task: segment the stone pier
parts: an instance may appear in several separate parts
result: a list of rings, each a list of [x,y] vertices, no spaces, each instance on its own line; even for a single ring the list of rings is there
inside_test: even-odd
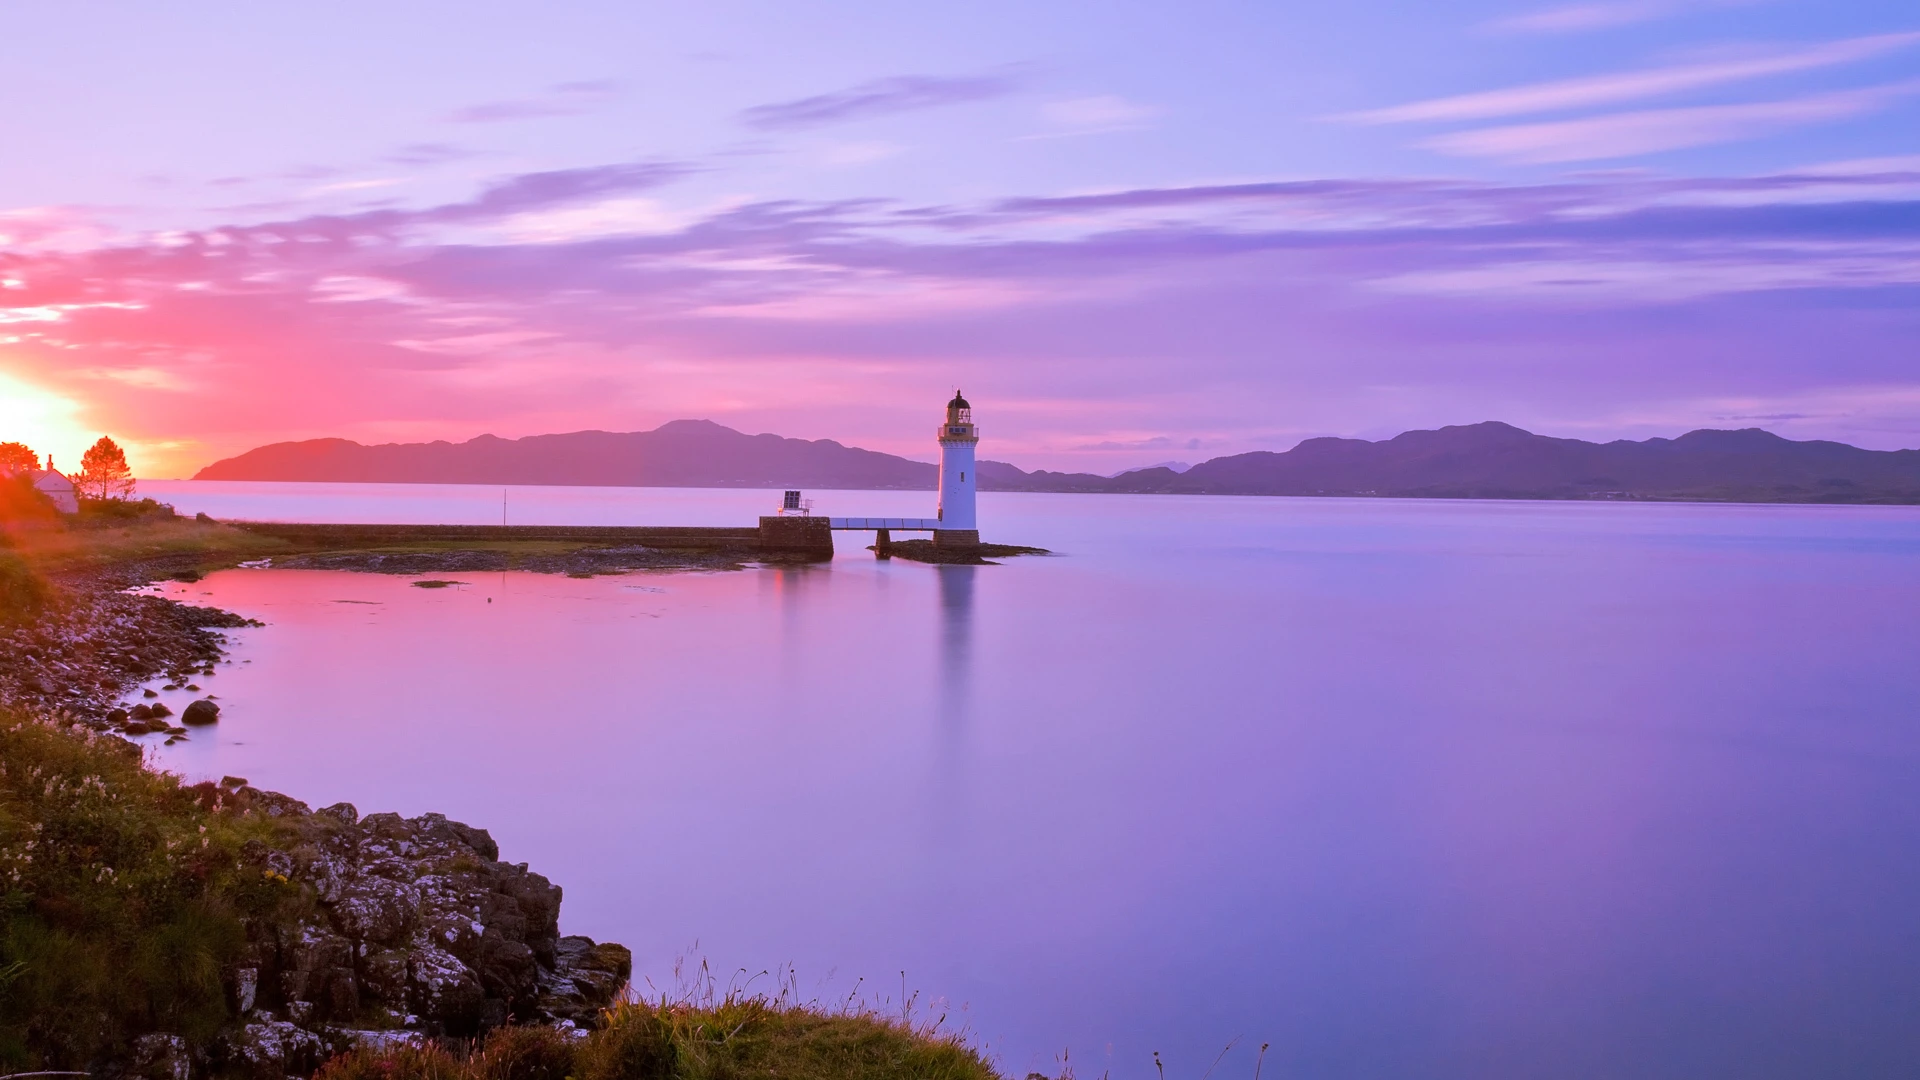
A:
[[[809,516],[764,516],[759,519],[759,546],[762,553],[797,556],[816,561],[827,561],[833,558],[832,524],[829,518]]]
[[[936,548],[955,551],[967,551],[978,549],[981,543],[978,529],[935,529],[933,533],[933,542]]]

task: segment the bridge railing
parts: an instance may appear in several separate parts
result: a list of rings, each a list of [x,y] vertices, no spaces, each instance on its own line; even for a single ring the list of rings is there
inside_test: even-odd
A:
[[[882,529],[905,531],[935,531],[941,528],[941,523],[938,519],[865,517],[830,517],[830,528],[836,530],[855,530],[870,531]]]

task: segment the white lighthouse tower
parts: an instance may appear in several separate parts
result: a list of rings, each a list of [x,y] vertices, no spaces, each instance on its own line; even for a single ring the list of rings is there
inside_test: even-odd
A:
[[[971,405],[958,390],[955,396],[946,408],[946,418],[938,433],[941,456],[939,483],[938,527],[934,533],[935,545],[943,547],[977,547],[980,542],[975,508],[977,479],[975,453],[979,438],[978,431],[972,421]]]

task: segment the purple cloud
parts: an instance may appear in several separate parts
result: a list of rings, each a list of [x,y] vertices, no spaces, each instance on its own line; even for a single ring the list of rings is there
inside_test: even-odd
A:
[[[1453,155],[1491,158],[1515,163],[1545,164],[1627,157],[1754,138],[1792,127],[1855,116],[1885,108],[1899,99],[1920,93],[1920,79],[1890,85],[1754,103],[1643,110],[1540,123],[1501,126],[1450,133],[1426,139],[1419,145]]]
[[[1342,118],[1369,124],[1479,120],[1633,101],[1752,79],[1819,69],[1873,58],[1920,43],[1920,31],[1862,37],[1783,49],[1760,55],[1598,75],[1461,95],[1351,114]]]
[[[620,164],[522,174],[489,186],[472,202],[440,208],[441,215],[461,217],[487,217],[659,187],[688,175],[693,169],[688,165],[666,162]]]
[[[1527,33],[1568,33],[1608,29],[1699,11],[1746,6],[1758,0],[1600,0],[1602,1],[1561,6],[1499,19],[1488,24],[1488,28],[1497,31]]]
[[[477,156],[478,152],[451,144],[449,143],[408,143],[382,158],[389,163],[413,166],[430,166]]]
[[[1611,177],[1547,184],[1334,180],[1141,190],[951,207],[904,206],[879,200],[761,202],[688,217],[676,227],[522,240],[506,225],[528,214],[619,203],[687,173],[676,163],[626,163],[506,177],[461,202],[230,226],[153,241],[0,252],[0,320],[26,376],[100,404],[103,420],[159,443],[190,430],[206,441],[194,461],[275,438],[330,434],[379,439],[644,425],[702,415],[748,427],[913,451],[920,399],[958,380],[995,403],[995,456],[1019,463],[1112,472],[1173,432],[1214,452],[1287,444],[1302,436],[1499,418],[1560,435],[1664,435],[1732,416],[1778,417],[1786,432],[1894,444],[1920,440],[1920,385],[1910,361],[1920,330],[1920,172],[1878,167],[1711,180]]]
[[[873,80],[841,91],[748,108],[740,114],[745,125],[762,130],[788,130],[993,98],[1008,94],[1016,88],[1015,80],[1002,76],[953,77],[910,75]]]
[[[533,97],[481,103],[459,109],[447,115],[447,121],[457,123],[491,123],[576,115],[587,112],[611,99],[617,91],[617,84],[608,80],[590,80],[556,84],[545,94]]]

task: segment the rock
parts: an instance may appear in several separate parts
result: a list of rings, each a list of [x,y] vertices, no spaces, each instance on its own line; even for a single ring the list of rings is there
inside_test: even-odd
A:
[[[623,946],[613,943],[600,944],[584,936],[567,936],[557,941],[555,965],[541,974],[538,1010],[563,1021],[588,1021],[617,996],[630,979],[632,966],[631,952]]]
[[[506,1023],[559,1022],[590,1026],[626,984],[632,961],[625,948],[557,935],[561,890],[523,864],[502,863],[490,834],[434,813],[408,819],[387,812],[362,818],[349,803],[314,811],[287,797],[241,785],[202,783],[192,789],[203,804],[218,802],[241,812],[279,816],[289,831],[277,847],[256,839],[242,846],[241,859],[263,876],[312,893],[318,909],[295,927],[261,925],[250,928],[247,967],[257,970],[256,1016],[276,1013],[339,1048],[351,1043],[341,1031],[403,1026],[416,1037],[471,1037]],[[241,975],[227,977],[238,1001]]]
[[[330,907],[329,915],[337,930],[355,942],[386,946],[398,945],[409,937],[421,900],[419,892],[411,884],[378,877],[364,877],[349,883]]]
[[[371,1050],[376,1052],[423,1044],[426,1040],[419,1033],[405,1030],[366,1030],[340,1029],[335,1034],[350,1048]]]
[[[162,702],[155,702],[149,708],[149,715],[152,717],[164,717],[172,714],[171,708]]]
[[[190,703],[181,713],[181,723],[190,726],[216,723],[219,717],[220,709],[215,702],[203,698]]]
[[[236,1010],[243,1015],[253,1011],[258,989],[258,969],[251,967],[237,969],[234,977]]]
[[[283,1080],[290,1075],[310,1075],[321,1063],[323,1044],[318,1036],[287,1021],[264,1020],[244,1025],[225,1039],[223,1072],[263,1080]]]
[[[122,708],[115,708],[107,713],[105,719],[109,725],[117,725],[125,723],[129,718],[130,715],[129,710]]]
[[[124,719],[130,719],[136,721],[145,721],[154,715],[153,707],[146,704],[137,704],[125,713]]]
[[[193,1060],[186,1040],[179,1035],[156,1033],[141,1036],[133,1040],[131,1047],[130,1071],[144,1080],[190,1080],[193,1070]]]
[[[143,696],[147,698],[154,698],[158,697],[158,692],[150,688],[143,690]]]
[[[413,950],[408,961],[409,1004],[414,1011],[429,1019],[439,1033],[458,1036],[478,1034],[482,1026],[482,1004],[486,998],[486,992],[471,970],[448,952],[429,945]]]

